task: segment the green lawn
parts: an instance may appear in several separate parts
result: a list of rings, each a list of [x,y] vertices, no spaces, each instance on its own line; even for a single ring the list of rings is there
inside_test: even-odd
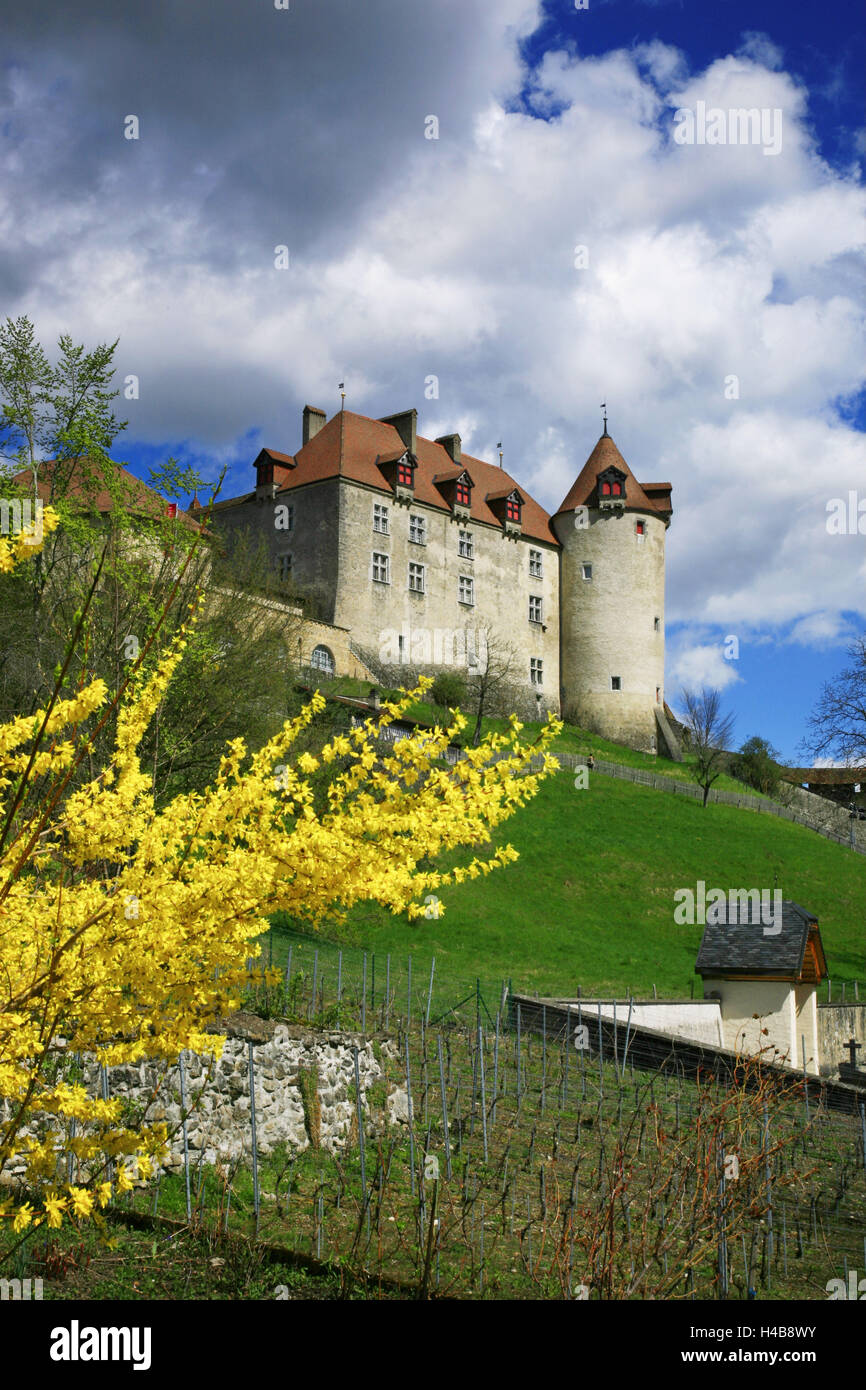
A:
[[[576,991],[650,995],[654,983],[660,995],[701,997],[693,967],[702,929],[674,923],[674,891],[704,881],[708,888],[778,888],[818,916],[836,998],[842,981],[866,980],[863,925],[866,896],[866,860],[798,825],[733,807],[709,805],[599,775],[592,776],[587,790],[575,790],[573,776],[563,772],[543,782],[536,798],[509,820],[500,837],[519,850],[520,860],[484,878],[442,891],[443,917],[414,923],[369,903],[355,908],[340,935],[346,944],[376,953],[379,975],[387,953],[404,960],[411,951],[419,977],[435,954],[437,981],[512,980],[515,990],[565,995]],[[285,961],[287,937],[276,931],[273,946],[275,963]]]

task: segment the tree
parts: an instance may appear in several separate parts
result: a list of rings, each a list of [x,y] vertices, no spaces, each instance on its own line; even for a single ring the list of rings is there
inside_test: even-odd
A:
[[[145,657],[156,645],[162,614],[113,698],[102,678],[64,688],[102,574],[98,567],[46,708],[0,725],[0,1102],[0,1165],[17,1153],[25,1164],[26,1201],[0,1200],[0,1212],[23,1240],[34,1226],[59,1227],[66,1216],[95,1217],[113,1194],[150,1173],[165,1144],[165,1126],[140,1126],[121,1115],[120,1102],[88,1097],[72,1065],[78,1053],[109,1066],[176,1057],[183,1048],[217,1053],[223,1042],[205,1029],[238,1004],[246,958],[275,910],[315,924],[367,898],[420,917],[423,895],[462,877],[477,877],[517,857],[509,845],[448,874],[429,866],[442,851],[489,844],[491,832],[531,797],[557,762],[545,750],[561,726],[553,720],[533,746],[522,746],[514,719],[509,734],[494,735],[453,768],[442,765],[445,749],[467,721],[458,714],[451,727],[403,740],[383,759],[371,725],[334,734],[316,756],[294,752],[299,736],[325,704],[319,693],[254,754],[239,736],[228,745],[213,785],[158,806],[138,753],[142,738],[176,675],[195,625],[195,614],[148,671]],[[117,711],[112,756],[66,795],[70,780],[88,766],[94,742],[113,708]],[[340,758],[345,763],[317,810],[309,779]],[[384,723],[398,716],[422,688],[383,707]],[[545,754],[541,773],[525,775],[538,750]]]
[[[67,681],[104,679],[111,696],[117,693],[170,593],[175,595],[144,667],[153,670],[201,589],[207,596],[178,673],[144,735],[139,756],[151,772],[157,800],[207,785],[217,773],[225,742],[242,735],[253,748],[267,740],[297,706],[291,692],[302,614],[296,595],[272,575],[264,544],[239,540],[229,553],[202,534],[205,512],[193,522],[182,514],[170,518],[164,497],[178,499],[204,484],[196,473],[170,458],[151,471],[152,493],[110,459],[107,452],[122,427],[110,410],[113,345],[102,345],[90,352],[61,336],[57,369],[51,367],[26,318],[0,328],[0,385],[5,400],[0,435],[7,458],[6,489],[10,496],[45,495],[62,520],[34,561],[0,577],[0,719],[40,708],[50,697],[57,667],[102,555],[100,583],[89,604],[85,639],[73,656]],[[115,708],[94,742],[90,766],[100,765],[113,747]],[[20,466],[27,470],[16,486],[9,481]]]
[[[732,758],[730,765],[730,774],[765,795],[772,796],[777,792],[779,784],[779,773],[778,754],[769,742],[758,736],[753,736],[742,745],[737,755]]]
[[[692,767],[696,780],[703,790],[703,806],[706,807],[711,786],[723,771],[729,756],[725,748],[732,738],[735,717],[731,715],[723,715],[721,709],[721,698],[719,690],[703,688],[699,694],[687,689],[682,689],[681,698],[685,712],[683,722],[688,732],[690,748],[694,759]]]
[[[489,624],[479,629],[466,629],[467,672],[465,684],[467,707],[474,712],[475,718],[472,740],[472,747],[479,746],[483,715],[501,704],[512,682],[517,665],[518,655],[513,645],[509,643]]]
[[[810,732],[802,741],[800,747],[812,758],[831,755],[844,765],[857,766],[866,763],[866,633],[852,642],[846,651],[852,664],[832,681],[824,683],[820,697],[808,721]]]

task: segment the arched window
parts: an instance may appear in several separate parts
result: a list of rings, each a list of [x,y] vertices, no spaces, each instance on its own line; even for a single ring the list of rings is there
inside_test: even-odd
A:
[[[608,482],[604,482],[602,485],[602,496],[609,496],[611,493],[611,484]]]
[[[329,677],[335,675],[335,661],[332,653],[325,645],[317,645],[312,652],[310,663],[313,668],[318,670]]]

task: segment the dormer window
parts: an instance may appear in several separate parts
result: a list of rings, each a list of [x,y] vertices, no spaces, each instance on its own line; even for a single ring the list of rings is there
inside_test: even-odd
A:
[[[470,490],[468,485],[465,481],[461,480],[457,482],[455,490],[455,504],[463,506],[470,506]]]
[[[414,474],[417,460],[410,450],[405,450],[385,457],[378,456],[376,461],[380,471],[387,482],[394,491],[397,502],[411,502],[414,489]]]
[[[518,489],[513,488],[487,494],[486,499],[487,505],[503,526],[506,533],[512,537],[519,536],[521,529],[521,512],[523,499]]]
[[[615,466],[611,465],[597,476],[597,482],[598,496],[602,506],[612,506],[624,503],[626,492],[626,475]]]

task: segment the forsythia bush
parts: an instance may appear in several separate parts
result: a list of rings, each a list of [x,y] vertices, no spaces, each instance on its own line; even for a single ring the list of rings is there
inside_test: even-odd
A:
[[[177,1057],[182,1048],[218,1053],[223,1041],[205,1028],[237,1003],[252,940],[267,928],[266,916],[279,908],[314,923],[369,898],[418,918],[425,910],[417,899],[446,883],[478,876],[517,857],[509,846],[449,874],[428,869],[432,857],[457,846],[488,843],[490,832],[533,795],[540,779],[558,766],[546,749],[560,726],[552,719],[534,747],[520,745],[517,719],[507,734],[491,736],[454,768],[440,764],[447,745],[466,722],[403,739],[384,757],[366,727],[332,737],[318,756],[293,754],[293,744],[325,702],[317,693],[298,717],[253,756],[239,738],[228,746],[215,784],[204,793],[179,796],[161,811],[154,807],[150,777],[139,766],[137,747],[183,655],[182,634],[149,677],[139,674],[118,712],[116,747],[109,766],[61,799],[54,795],[87,752],[87,726],[109,699],[105,683],[96,679],[68,700],[55,697],[48,709],[0,726],[0,1163],[21,1154],[28,1200],[0,1200],[0,1211],[22,1235],[36,1225],[96,1214],[114,1193],[149,1175],[165,1144],[165,1128],[121,1123],[119,1102],[89,1097],[74,1063],[85,1052],[106,1066]],[[311,775],[339,759],[316,811]],[[36,789],[36,808],[20,813],[24,786]],[[541,773],[528,773],[529,760],[540,751],[545,761]],[[384,706],[383,723],[399,715],[405,703]]]

